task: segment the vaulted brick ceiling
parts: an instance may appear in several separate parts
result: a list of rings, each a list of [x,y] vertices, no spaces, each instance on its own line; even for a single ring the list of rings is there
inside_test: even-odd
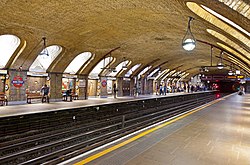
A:
[[[91,52],[96,55],[92,62],[83,70],[81,74],[88,74],[95,65],[103,58],[105,54],[113,49],[119,48],[112,52],[112,56],[121,61],[124,57],[132,62],[131,66],[141,62],[144,66],[155,60],[152,65],[155,67],[168,60],[161,68],[175,68],[179,66],[178,70],[182,71],[187,70],[191,75],[198,74],[200,66],[210,65],[210,46],[198,42],[195,51],[189,52],[184,51],[181,45],[182,39],[185,34],[189,15],[196,19],[192,22],[191,28],[195,38],[216,45],[220,40],[207,32],[207,29],[215,30],[239,45],[243,47],[245,51],[250,52],[250,48],[240,41],[232,38],[228,32],[223,31],[217,27],[201,18],[191,11],[186,5],[187,0],[135,0],[131,1],[125,0],[94,0],[66,0],[62,1],[48,0],[2,0],[0,3],[0,16],[1,20],[0,29],[0,34],[13,34],[19,37],[24,45],[26,41],[26,46],[22,53],[14,59],[8,66],[9,68],[16,69],[22,64],[23,69],[28,69],[36,57],[42,46],[41,38],[45,35],[49,45],[60,45],[64,48],[62,52],[51,66],[48,71],[55,72],[63,72],[69,63],[79,54],[83,52]],[[202,4],[223,15],[248,31],[250,31],[250,22],[248,18],[240,14],[223,3],[216,0],[191,0],[198,4]],[[214,49],[213,65],[217,64],[219,54],[220,50]],[[249,67],[249,62],[244,63]],[[249,36],[246,36],[249,40]]]

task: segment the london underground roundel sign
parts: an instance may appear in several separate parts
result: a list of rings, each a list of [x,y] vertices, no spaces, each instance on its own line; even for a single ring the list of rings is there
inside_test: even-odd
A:
[[[106,87],[107,83],[107,81],[106,80],[102,80],[101,85],[103,86],[101,87]]]
[[[22,86],[24,83],[23,78],[19,76],[15,76],[12,81],[12,84],[16,87],[22,87]]]

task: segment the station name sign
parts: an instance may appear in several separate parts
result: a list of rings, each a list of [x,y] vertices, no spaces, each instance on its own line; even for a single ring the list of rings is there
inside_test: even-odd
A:
[[[236,76],[227,76],[227,79],[244,79],[244,76],[243,75],[240,75]]]
[[[239,79],[243,79],[246,77],[243,75],[230,75],[232,76],[228,75],[227,76],[221,75],[207,75],[209,76],[201,77],[202,80],[232,80]]]

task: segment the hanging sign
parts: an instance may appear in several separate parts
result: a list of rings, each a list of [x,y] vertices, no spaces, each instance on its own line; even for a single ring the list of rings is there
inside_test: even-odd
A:
[[[18,87],[22,87],[24,83],[23,78],[19,76],[15,76],[11,82],[14,86],[20,88]]]

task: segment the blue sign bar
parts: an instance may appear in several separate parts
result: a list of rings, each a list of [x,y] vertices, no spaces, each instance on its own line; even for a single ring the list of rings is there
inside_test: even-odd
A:
[[[250,81],[250,78],[245,78],[246,81]]]

